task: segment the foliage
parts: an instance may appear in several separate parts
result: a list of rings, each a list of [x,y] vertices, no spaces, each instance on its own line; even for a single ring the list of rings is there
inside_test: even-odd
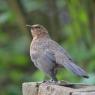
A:
[[[42,24],[46,27],[47,27],[50,33],[51,37],[55,39],[57,41],[69,52],[72,57],[76,62],[76,64],[81,65],[88,73],[90,77],[91,78],[87,79],[80,78],[76,76],[64,69],[60,70],[59,71],[57,76],[59,80],[63,79],[72,82],[79,82],[95,84],[95,22],[95,18],[90,18],[95,16],[95,12],[90,10],[95,9],[95,4],[94,0],[82,0],[84,1],[76,0],[25,0],[13,0],[15,1],[10,0],[6,1],[4,0],[0,0],[0,52],[0,95],[20,95],[21,93],[21,86],[23,82],[34,81],[40,81],[44,80],[44,75],[41,71],[37,70],[33,64],[30,63],[32,63],[29,55],[29,47],[31,40],[31,36],[29,31],[25,28],[24,24],[33,24],[37,23]],[[89,1],[90,3],[89,8],[88,5]]]

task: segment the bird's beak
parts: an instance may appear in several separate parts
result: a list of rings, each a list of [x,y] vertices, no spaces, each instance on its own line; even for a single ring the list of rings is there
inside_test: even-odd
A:
[[[26,27],[34,28],[32,26],[32,25],[26,25]]]

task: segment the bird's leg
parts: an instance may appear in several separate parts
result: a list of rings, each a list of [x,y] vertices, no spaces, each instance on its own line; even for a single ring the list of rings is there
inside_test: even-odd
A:
[[[49,83],[56,83],[57,82],[56,73],[57,73],[55,68],[54,68],[50,70],[48,74],[51,78],[50,80],[44,80],[43,83],[46,83],[44,82]]]
[[[51,73],[50,75],[51,79],[49,80],[44,80],[43,83],[47,82],[48,83],[52,83],[53,81],[53,83],[57,82],[57,79],[54,73]]]
[[[49,75],[50,75],[51,79],[50,78],[49,82],[55,82],[53,83],[57,82],[56,73],[54,69],[52,69]]]
[[[56,78],[55,74],[51,74],[51,80],[49,81],[53,82],[57,82],[57,78]]]

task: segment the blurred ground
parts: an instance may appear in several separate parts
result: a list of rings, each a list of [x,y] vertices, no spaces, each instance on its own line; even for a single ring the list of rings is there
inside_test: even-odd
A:
[[[37,69],[35,67],[32,63],[30,59],[29,53],[29,49],[30,43],[32,39],[29,29],[24,26],[27,24],[31,24],[29,25],[36,24],[41,24],[45,26],[49,31],[51,37],[55,40],[67,50],[78,65],[82,66],[88,73],[90,77],[89,79],[85,79],[75,76],[71,73],[64,69],[60,70],[58,76],[57,76],[59,80],[63,80],[62,79],[73,82],[82,82],[86,83],[95,84],[95,0],[0,0],[0,95],[21,95],[21,86],[23,82],[30,81],[42,81],[44,78],[44,74]]]

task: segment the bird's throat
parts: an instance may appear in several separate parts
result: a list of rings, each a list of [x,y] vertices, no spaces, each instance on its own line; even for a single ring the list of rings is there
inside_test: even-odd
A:
[[[49,35],[45,33],[39,33],[41,34],[34,35],[33,38],[34,39],[46,38],[48,37],[49,39]]]

